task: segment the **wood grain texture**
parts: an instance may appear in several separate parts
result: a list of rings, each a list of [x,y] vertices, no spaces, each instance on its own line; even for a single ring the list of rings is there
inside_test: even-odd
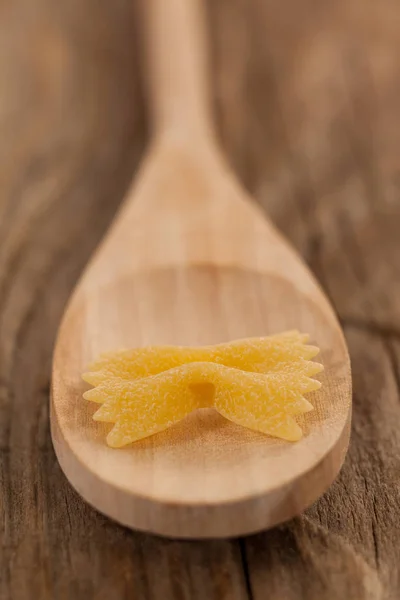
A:
[[[55,333],[68,293],[119,204],[144,145],[146,128],[141,88],[136,77],[137,58],[135,25],[129,1],[100,2],[3,0],[0,4],[0,209],[1,220],[0,271],[0,341],[1,554],[0,597],[6,600],[38,598],[235,598],[397,599],[400,584],[399,449],[400,308],[397,301],[400,285],[398,270],[399,238],[399,114],[400,70],[398,65],[400,8],[395,0],[377,4],[371,1],[304,2],[245,0],[208,2],[214,41],[214,84],[221,139],[238,175],[308,262],[331,296],[346,330],[354,373],[354,413],[352,446],[338,482],[303,517],[273,531],[238,541],[195,543],[166,541],[125,531],[88,508],[69,487],[58,466],[50,444],[47,409],[51,351]]]

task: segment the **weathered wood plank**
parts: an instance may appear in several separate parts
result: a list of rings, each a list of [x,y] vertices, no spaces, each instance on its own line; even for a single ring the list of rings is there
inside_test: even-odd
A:
[[[333,3],[300,9],[288,1],[279,18],[276,5],[259,1],[246,10],[247,21],[236,16],[226,4],[222,5],[220,20],[233,41],[237,29],[241,56],[234,56],[237,73],[235,93],[228,89],[224,97],[223,75],[230,69],[231,54],[220,38],[220,87],[223,139],[237,169],[258,199],[304,256],[326,288],[344,322],[353,360],[355,401],[352,445],[343,472],[331,490],[303,517],[275,531],[250,537],[245,546],[253,598],[274,598],[396,598],[400,583],[400,526],[398,518],[400,479],[399,438],[396,425],[399,418],[399,366],[393,345],[399,337],[399,276],[396,261],[400,248],[397,231],[400,220],[398,162],[394,154],[400,143],[398,132],[390,129],[399,117],[399,109],[393,102],[400,89],[400,69],[393,58],[400,49],[400,37],[391,20],[400,18],[400,10],[388,2],[385,10],[369,3]]]
[[[9,21],[0,20],[1,59],[9,66],[0,75],[1,98],[8,100],[1,107],[0,181],[2,242],[0,251],[1,389],[1,417],[0,421],[2,513],[0,598],[4,599],[59,598],[149,598],[246,598],[239,546],[228,541],[191,545],[131,534],[102,517],[82,502],[63,477],[52,450],[48,426],[48,399],[51,352],[57,326],[72,286],[120,202],[144,145],[143,113],[138,85],[133,22],[129,2],[116,2],[111,6],[76,2],[55,4],[42,0],[33,7],[22,1],[4,5]]]
[[[382,600],[397,598],[400,581],[400,487],[399,386],[400,374],[399,241],[399,94],[400,8],[395,0],[379,3],[363,0],[315,2],[244,0],[208,2],[213,39],[215,102],[222,143],[238,175],[304,256],[329,293],[345,326],[353,362],[355,399],[352,443],[346,464],[336,484],[304,516],[278,529],[242,540],[201,543],[168,541],[126,531],[88,508],[68,485],[55,460],[48,431],[48,392],[51,351],[58,322],[72,286],[116,210],[144,148],[146,124],[138,67],[137,33],[130,1],[3,0],[0,7],[0,450],[1,558],[0,597],[5,600],[90,598],[207,599],[283,598]]]

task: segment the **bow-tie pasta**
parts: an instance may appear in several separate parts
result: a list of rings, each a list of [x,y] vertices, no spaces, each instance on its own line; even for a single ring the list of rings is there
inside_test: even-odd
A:
[[[318,348],[306,344],[308,337],[295,332],[289,332],[280,335],[236,341],[220,345],[194,348],[169,346],[153,347],[109,353],[100,357],[83,376],[84,380],[97,387],[83,394],[85,398],[101,404],[93,418],[100,421],[115,423],[106,440],[111,447],[120,447],[164,430],[198,408],[213,407],[226,418],[243,426],[290,441],[296,441],[302,437],[302,431],[292,416],[312,410],[312,406],[302,394],[318,389],[321,384],[311,377],[322,370],[323,366],[310,360],[318,353]]]

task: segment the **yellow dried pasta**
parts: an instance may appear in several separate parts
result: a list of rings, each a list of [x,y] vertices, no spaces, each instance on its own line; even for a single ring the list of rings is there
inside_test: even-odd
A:
[[[320,351],[314,346],[306,345],[307,336],[294,332],[288,332],[283,334],[261,338],[253,338],[212,346],[191,348],[170,346],[152,347],[108,353],[100,357],[83,376],[84,380],[96,387],[84,394],[85,399],[102,404],[94,415],[94,420],[114,423],[113,427],[107,437],[107,443],[112,447],[121,447],[130,443],[164,430],[198,408],[213,407],[226,418],[243,426],[290,441],[296,441],[302,437],[302,430],[292,416],[307,412],[314,408],[302,395],[320,387],[320,383],[311,377],[322,370],[322,365],[310,361]]]

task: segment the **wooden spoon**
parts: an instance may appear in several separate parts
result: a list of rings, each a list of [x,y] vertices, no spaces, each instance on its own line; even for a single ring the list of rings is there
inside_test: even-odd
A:
[[[105,514],[130,527],[170,536],[185,537],[219,537],[243,534],[270,527],[301,512],[328,488],[342,465],[348,444],[351,412],[351,382],[349,358],[344,338],[331,306],[305,265],[240,187],[220,154],[212,130],[200,0],[146,0],[144,17],[154,137],[140,173],[119,214],[74,291],[61,325],[54,355],[51,410],[52,437],[58,460],[69,481],[85,500]],[[316,410],[298,420],[305,434],[301,442],[289,443],[236,426],[209,409],[199,410],[171,429],[118,451],[107,447],[105,439],[109,426],[91,420],[96,407],[81,398],[87,388],[80,378],[87,365],[103,351],[154,344],[206,345],[251,336],[262,336],[294,328],[307,332],[320,348],[325,369],[322,390],[310,397]]]

